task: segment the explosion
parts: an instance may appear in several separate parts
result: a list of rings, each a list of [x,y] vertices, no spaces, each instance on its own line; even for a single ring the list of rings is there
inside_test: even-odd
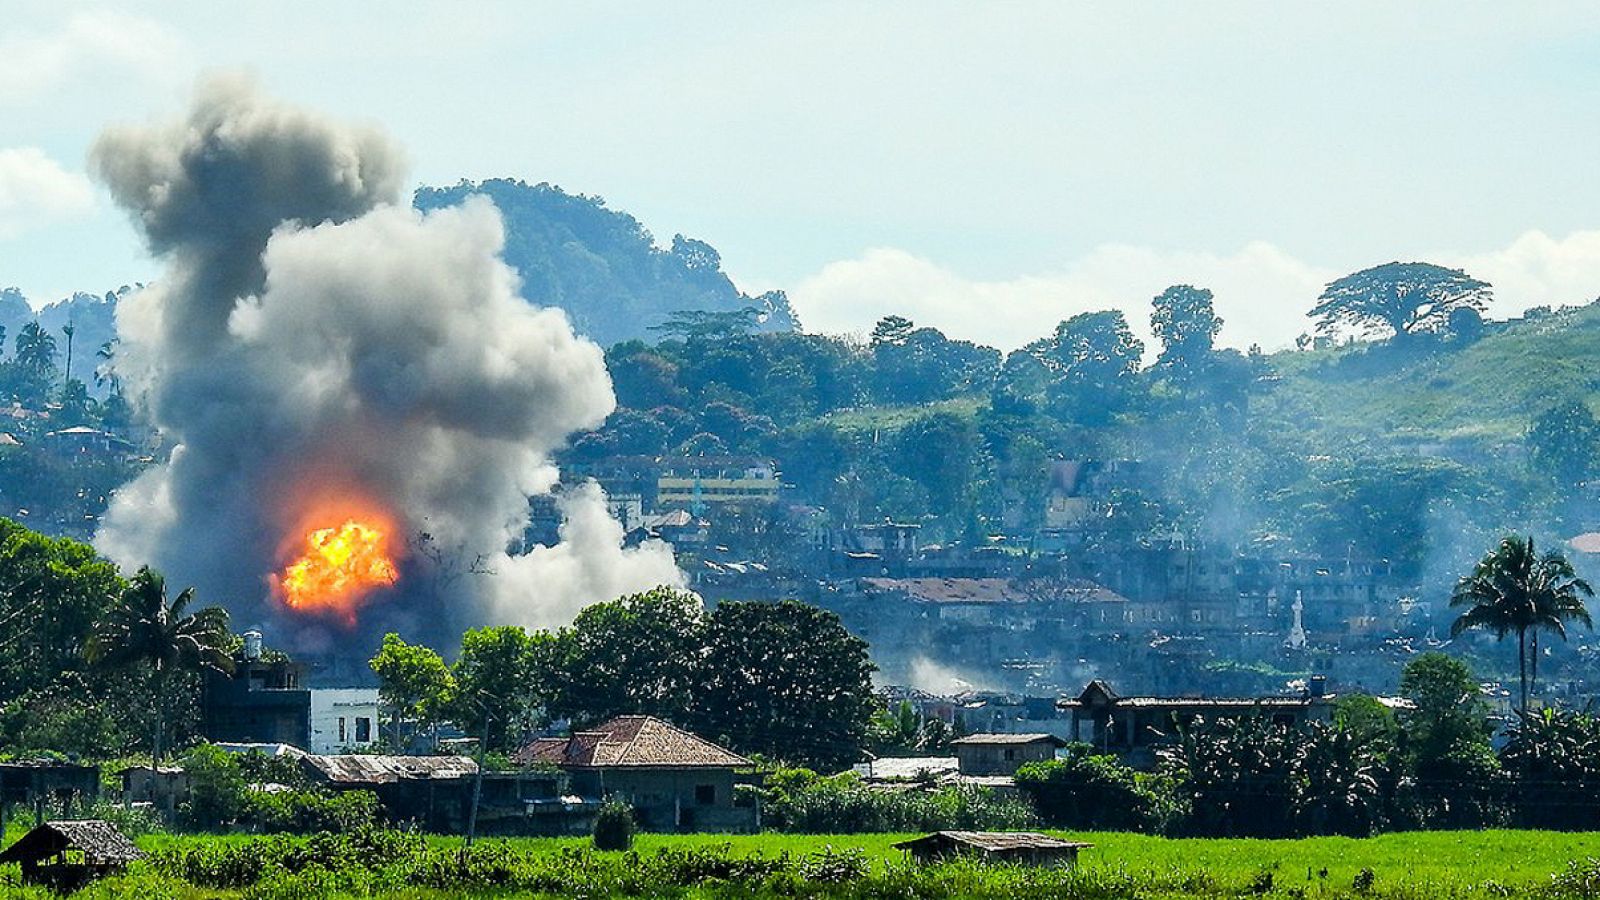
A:
[[[372,589],[394,584],[399,576],[396,566],[388,551],[388,532],[380,526],[351,519],[339,526],[317,529],[306,535],[304,554],[288,565],[274,583],[284,605],[298,611],[324,611],[336,613],[353,625],[357,610]]]

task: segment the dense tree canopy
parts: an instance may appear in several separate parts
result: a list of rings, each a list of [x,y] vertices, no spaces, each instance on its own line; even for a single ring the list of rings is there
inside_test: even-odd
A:
[[[1468,308],[1481,312],[1487,305],[1491,295],[1489,284],[1470,277],[1463,271],[1420,262],[1392,262],[1351,274],[1329,283],[1309,315],[1317,321],[1319,331],[1333,332],[1346,327],[1367,331],[1385,330],[1392,335],[1401,336],[1444,328],[1455,310]]]

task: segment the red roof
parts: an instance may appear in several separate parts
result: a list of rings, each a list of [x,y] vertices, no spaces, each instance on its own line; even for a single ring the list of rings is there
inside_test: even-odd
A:
[[[751,761],[654,717],[633,715],[617,717],[599,726],[576,733],[566,738],[541,738],[527,745],[514,756],[514,761],[523,765],[543,763],[566,767],[593,768],[618,767],[665,768],[709,767],[722,768],[751,766]]]

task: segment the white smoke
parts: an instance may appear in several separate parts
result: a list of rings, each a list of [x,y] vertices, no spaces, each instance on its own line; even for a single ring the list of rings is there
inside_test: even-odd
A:
[[[400,587],[362,614],[364,624],[440,633],[492,620],[550,624],[568,618],[582,605],[682,578],[664,545],[626,551],[596,489],[571,493],[562,547],[509,557],[528,523],[528,495],[548,491],[557,478],[549,457],[573,431],[597,426],[615,406],[600,347],[576,336],[561,311],[536,309],[519,296],[519,279],[502,261],[503,229],[498,211],[485,198],[425,215],[397,203],[399,151],[377,131],[340,125],[268,100],[247,83],[215,82],[203,87],[185,122],[106,132],[91,155],[94,170],[131,214],[168,268],[157,285],[128,300],[119,312],[123,374],[176,451],[116,496],[96,543],[124,565],[151,563],[253,622],[276,619],[300,629],[267,599],[267,576],[281,566],[294,538],[352,509],[376,508],[393,518],[410,549]]]

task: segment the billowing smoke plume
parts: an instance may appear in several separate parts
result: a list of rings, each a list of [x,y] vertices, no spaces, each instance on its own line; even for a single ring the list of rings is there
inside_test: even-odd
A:
[[[157,284],[125,302],[119,312],[119,369],[163,433],[177,443],[169,462],[148,471],[116,496],[96,544],[123,564],[149,563],[234,609],[237,621],[292,626],[304,647],[338,634],[335,624],[288,615],[270,598],[268,582],[309,529],[335,524],[342,515],[372,512],[394,529],[402,577],[360,613],[363,628],[393,627],[437,633],[494,620],[544,625],[568,618],[582,604],[681,578],[664,544],[626,551],[596,489],[567,492],[565,544],[523,556],[507,555],[526,527],[529,495],[549,490],[557,478],[548,457],[573,431],[598,425],[615,405],[601,350],[575,335],[561,311],[535,309],[518,295],[519,279],[500,259],[504,231],[497,210],[485,199],[425,216],[397,203],[403,170],[399,149],[375,130],[337,124],[265,99],[247,82],[204,84],[186,120],[165,126],[115,129],[103,135],[92,152],[92,166],[168,266]]]

